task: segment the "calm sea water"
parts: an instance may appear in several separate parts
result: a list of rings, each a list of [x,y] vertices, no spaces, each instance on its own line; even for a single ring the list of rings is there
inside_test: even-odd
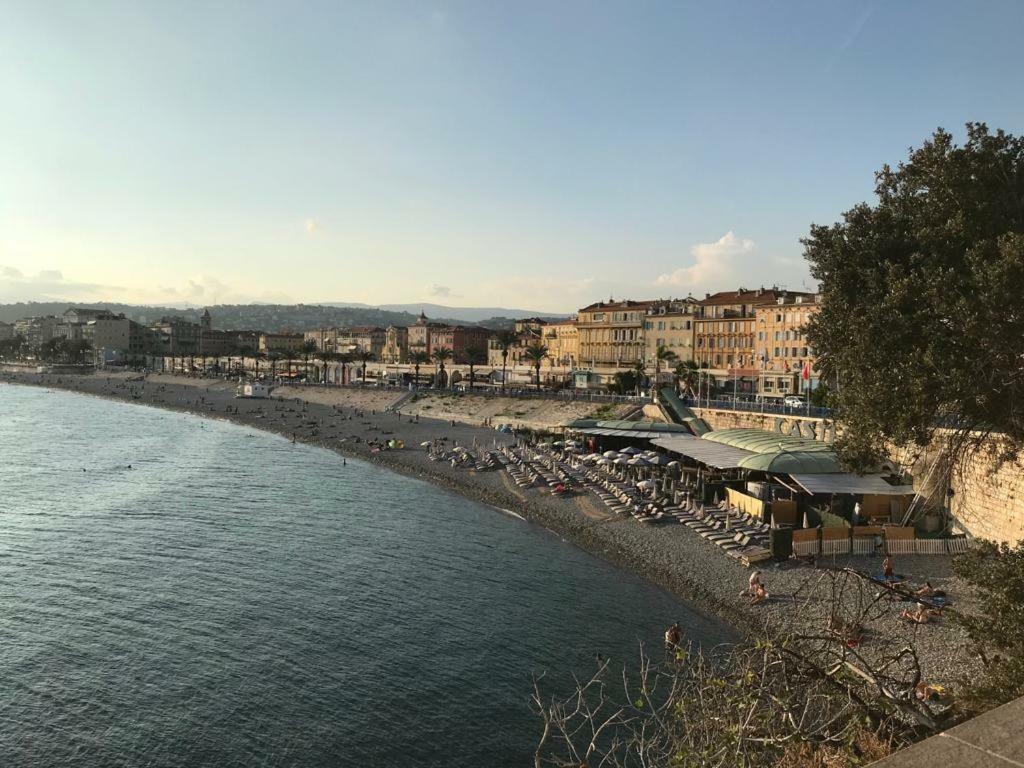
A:
[[[656,642],[667,623],[678,618],[694,637],[715,643],[724,639],[718,626],[694,614],[668,595],[575,549],[542,529],[425,484],[323,451],[230,424],[71,394],[0,385],[0,763],[5,765],[186,766],[526,766],[539,730],[527,707],[532,674],[549,670],[555,679],[592,670],[595,651],[616,658],[635,658],[638,641]]]

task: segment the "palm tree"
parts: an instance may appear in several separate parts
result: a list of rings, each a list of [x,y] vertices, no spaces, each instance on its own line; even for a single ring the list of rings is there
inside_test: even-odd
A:
[[[254,348],[251,353],[254,360],[254,377],[258,379],[259,377],[259,372],[260,360],[266,358],[266,355],[262,352]]]
[[[365,386],[366,380],[366,370],[368,362],[375,360],[375,355],[370,350],[359,348],[354,354],[354,358],[361,363],[362,382]]]
[[[657,389],[659,382],[660,371],[661,363],[664,362],[669,365],[679,359],[676,353],[663,345],[659,345],[656,350],[655,357],[655,369],[654,388]]]
[[[497,343],[502,355],[502,384],[501,388],[504,393],[505,386],[507,359],[511,348],[517,345],[520,337],[514,331],[508,330],[497,331],[494,338]]]
[[[486,361],[486,351],[480,347],[476,346],[470,346],[465,348],[463,353],[469,368],[469,389],[472,390],[474,383],[474,370],[475,366]]]
[[[296,353],[289,349],[287,349],[280,353],[280,357],[285,361],[286,367],[286,373],[290,379],[292,375],[292,363],[297,357]]]
[[[633,364],[633,369],[636,379],[636,395],[639,396],[641,391],[643,381],[646,375],[646,364],[643,359],[639,359]]]
[[[277,367],[277,362],[282,358],[279,352],[268,352],[264,354],[271,364],[271,378],[272,380],[276,379]]]
[[[674,371],[677,381],[677,388],[680,383],[685,386],[691,397],[695,396],[696,387],[699,380],[699,369],[696,363],[692,360],[682,360],[677,363]]]
[[[437,383],[443,383],[445,374],[445,361],[452,357],[452,350],[446,347],[438,347],[433,350],[431,354],[431,359],[438,364],[438,374]]]
[[[318,350],[318,346],[314,340],[308,340],[301,345],[300,352],[303,357],[306,376],[306,380],[309,381],[310,369],[310,359]]]
[[[342,371],[341,380],[342,384],[346,383],[346,374],[348,370],[348,366],[352,363],[353,359],[351,353],[335,353],[334,357],[336,361],[340,363]]]
[[[523,353],[525,358],[530,361],[536,372],[536,387],[539,392],[541,384],[540,372],[542,363],[548,354],[548,348],[538,341],[525,348]]]
[[[416,388],[418,389],[419,383],[419,374],[420,366],[429,363],[431,359],[429,355],[424,351],[418,350],[411,353],[409,359],[414,368],[414,383]]]
[[[323,370],[321,379],[323,383],[327,383],[327,379],[328,363],[335,358],[335,354],[327,350],[326,345],[325,346],[319,355],[322,365]]]

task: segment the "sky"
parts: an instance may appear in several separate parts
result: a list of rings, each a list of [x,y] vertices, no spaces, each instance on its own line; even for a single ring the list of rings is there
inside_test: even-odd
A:
[[[941,125],[961,137],[967,120],[1016,133],[1024,132],[1024,1],[736,2],[484,2],[145,2],[4,0],[0,5],[0,300],[124,301],[168,305],[262,302],[419,302],[563,312],[603,299],[677,296],[774,284],[797,290],[812,286],[799,241],[814,223],[829,223],[872,194],[875,170],[902,159]]]

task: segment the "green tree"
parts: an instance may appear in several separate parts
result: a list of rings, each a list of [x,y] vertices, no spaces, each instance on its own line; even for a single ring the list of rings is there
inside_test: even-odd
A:
[[[307,382],[310,377],[310,360],[317,352],[319,348],[316,342],[312,340],[306,340],[300,347],[299,351],[303,358],[305,371]]]
[[[502,356],[502,380],[501,389],[504,393],[506,386],[506,376],[507,360],[511,349],[519,343],[519,335],[511,330],[503,330],[497,332],[494,337]]]
[[[525,358],[530,362],[535,371],[535,381],[538,392],[541,387],[541,379],[540,372],[543,361],[547,358],[549,350],[548,347],[539,342],[535,342],[525,348],[523,353]]]
[[[474,373],[475,366],[486,362],[486,350],[477,346],[469,346],[464,349],[463,354],[469,369],[469,389],[472,390],[475,378]]]
[[[969,713],[983,711],[1024,695],[1024,546],[1012,547],[985,542],[954,560],[954,571],[973,587],[978,609],[969,614],[958,611],[949,611],[953,618],[966,628],[984,664],[984,672],[979,678],[966,681],[961,703]]]
[[[696,393],[699,381],[700,373],[698,366],[693,360],[682,360],[676,364],[674,372],[677,382],[677,386],[680,385],[685,388],[691,397],[696,397]]]
[[[1015,405],[1024,399],[1024,381],[1020,362],[1024,357],[1024,313],[1019,311],[1024,282],[1024,140],[977,123],[967,125],[967,142],[961,147],[941,128],[896,168],[885,166],[876,175],[876,205],[861,203],[845,213],[840,223],[813,226],[803,243],[812,274],[821,284],[823,304],[808,325],[808,339],[817,353],[817,368],[825,379],[838,382],[835,397],[839,418],[845,427],[836,443],[843,459],[855,469],[866,469],[879,459],[886,443],[926,445],[938,423],[957,428],[954,450],[967,447],[972,431],[1003,433],[1006,456],[1016,455],[1024,444],[1024,412]]]
[[[422,350],[418,350],[411,353],[409,359],[413,366],[414,370],[414,385],[418,390],[419,384],[419,374],[421,366],[429,363],[431,359],[429,354]]]
[[[656,350],[655,355],[655,389],[658,387],[661,367],[662,363],[665,363],[667,367],[678,360],[676,353],[663,345],[659,345]]]
[[[639,397],[646,375],[646,362],[642,359],[638,359],[633,365],[633,371],[635,378],[635,394]]]
[[[439,388],[443,387],[445,378],[445,361],[452,358],[452,350],[446,347],[437,347],[431,353],[430,358],[436,363],[438,367],[437,384]]]
[[[362,383],[365,385],[366,381],[366,375],[367,363],[376,359],[374,354],[369,349],[358,348],[353,354],[354,359],[360,362]]]
[[[633,370],[618,371],[614,374],[613,381],[606,385],[609,392],[613,394],[619,394],[623,395],[635,392],[638,385],[637,380],[637,376]]]

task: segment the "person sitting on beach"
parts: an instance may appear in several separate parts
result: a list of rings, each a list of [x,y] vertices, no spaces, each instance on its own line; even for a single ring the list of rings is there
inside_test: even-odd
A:
[[[748,580],[748,587],[739,594],[742,596],[753,597],[756,591],[756,588],[762,584],[761,577],[762,573],[758,570],[754,570],[751,574]]]
[[[754,588],[754,592],[751,598],[751,605],[756,605],[765,602],[769,596],[764,585],[759,582]]]
[[[891,557],[887,555],[884,559],[882,563],[883,576],[888,581],[894,580],[896,578]]]
[[[929,599],[935,595],[935,591],[929,581],[924,585],[913,593],[917,598]]]
[[[919,604],[915,612],[909,609],[905,609],[901,612],[900,616],[905,619],[918,624],[924,624],[928,623],[930,616],[927,606],[923,604]]]
[[[681,639],[681,629],[678,622],[676,622],[664,633],[666,648],[672,650],[679,646]]]

